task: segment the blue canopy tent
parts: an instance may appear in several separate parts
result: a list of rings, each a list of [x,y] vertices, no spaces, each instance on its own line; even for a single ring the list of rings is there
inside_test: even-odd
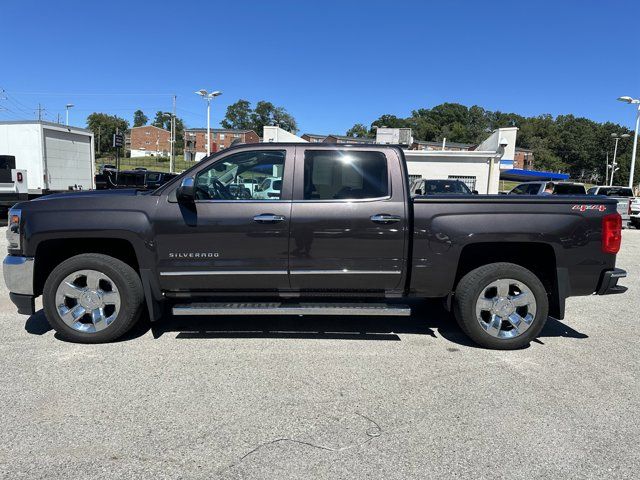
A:
[[[539,181],[559,181],[568,180],[570,175],[568,174],[549,172],[518,169],[501,170],[500,176],[500,180],[516,181],[520,182]]]

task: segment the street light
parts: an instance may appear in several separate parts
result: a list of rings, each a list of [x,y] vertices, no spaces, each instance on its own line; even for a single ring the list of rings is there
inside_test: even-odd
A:
[[[632,153],[629,182],[629,187],[633,188],[634,173],[637,149],[637,144],[640,126],[640,99],[635,99],[631,97],[627,96],[623,96],[618,98],[619,101],[622,101],[630,104],[637,105],[637,109],[635,129],[634,139]]]
[[[69,103],[65,105],[66,115],[66,125],[69,126],[69,109],[75,106],[74,105],[74,104]]]
[[[217,97],[223,93],[220,91],[214,91],[210,93],[203,89],[194,92],[207,100],[207,143],[206,147],[207,155],[208,157],[210,154],[210,109],[211,99]]]
[[[618,170],[616,161],[617,151],[618,145],[618,141],[623,138],[627,138],[631,136],[628,134],[621,134],[613,133],[612,132],[611,137],[615,139],[615,143],[613,160],[611,168],[612,168],[612,171],[609,185],[612,186],[613,184],[613,179],[614,173]]]

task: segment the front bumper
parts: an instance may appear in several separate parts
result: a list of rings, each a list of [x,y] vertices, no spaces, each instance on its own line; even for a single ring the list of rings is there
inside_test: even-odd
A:
[[[32,314],[35,312],[33,279],[34,273],[34,258],[21,256],[7,255],[3,262],[3,274],[6,285],[10,293],[10,299],[18,308],[18,312],[22,314]]]
[[[615,268],[617,269],[609,270],[605,271],[600,282],[600,286],[596,292],[597,295],[601,295],[618,294],[623,293],[627,291],[627,287],[617,285],[618,280],[627,276],[626,271],[621,269]]]

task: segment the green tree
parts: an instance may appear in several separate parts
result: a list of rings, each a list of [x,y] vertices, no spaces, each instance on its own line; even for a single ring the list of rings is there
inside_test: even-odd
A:
[[[134,112],[134,120],[133,127],[138,127],[146,125],[148,122],[148,118],[144,113],[142,110],[139,109]]]
[[[184,132],[185,126],[183,121],[180,117],[176,117],[175,120],[176,136],[176,140],[175,149],[176,155],[180,155],[184,153]]]
[[[407,119],[400,118],[394,115],[390,114],[384,114],[377,119],[372,122],[371,127],[371,131],[375,137],[375,129],[372,127],[404,128],[410,126]]]
[[[346,136],[358,138],[364,138],[371,137],[370,129],[363,124],[359,123],[352,127],[346,132]]]
[[[127,120],[119,117],[110,115],[103,113],[94,112],[87,117],[87,128],[94,133],[96,144],[96,152],[106,152],[115,150],[112,146],[112,140],[113,136],[116,132],[123,133],[129,128],[129,124]]]
[[[258,135],[262,134],[264,126],[271,126],[276,125],[283,129],[296,134],[298,129],[297,124],[293,116],[286,111],[283,107],[277,107],[273,103],[266,101],[261,101],[257,102],[255,108],[252,109],[249,101],[241,99],[228,107],[225,117],[220,124],[225,128],[254,130]]]
[[[252,112],[250,101],[241,99],[227,107],[225,118],[221,122],[222,127],[229,129],[248,130],[253,129],[252,118],[251,116]]]
[[[251,114],[252,128],[256,133],[261,134],[264,126],[276,125],[283,129],[292,133],[297,133],[297,125],[295,120],[284,108],[274,106],[271,102],[265,101],[258,101]]]
[[[154,119],[151,125],[168,130],[170,129],[170,116],[165,112],[157,111],[155,115]]]

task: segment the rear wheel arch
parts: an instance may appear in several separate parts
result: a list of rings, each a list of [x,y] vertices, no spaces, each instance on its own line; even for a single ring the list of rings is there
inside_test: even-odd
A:
[[[454,283],[453,292],[457,287],[459,282],[466,274],[479,267],[493,263],[506,262],[521,266],[535,274],[541,281],[549,297],[549,312],[551,316],[562,319],[564,315],[564,300],[565,288],[560,284],[566,280],[566,275],[560,275],[556,259],[556,252],[551,244],[538,242],[488,242],[484,243],[475,243],[464,246],[460,254]]]

